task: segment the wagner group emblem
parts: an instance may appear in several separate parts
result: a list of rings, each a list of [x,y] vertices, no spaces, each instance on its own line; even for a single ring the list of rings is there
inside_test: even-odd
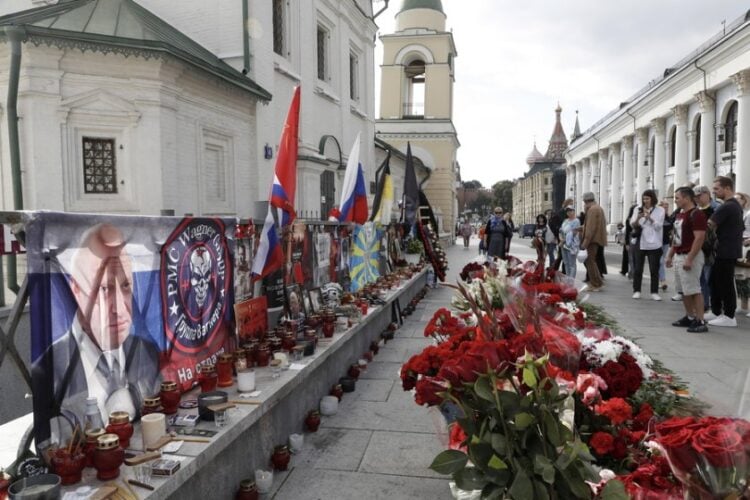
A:
[[[162,310],[168,342],[176,349],[188,353],[196,352],[211,344],[222,325],[230,295],[232,268],[224,225],[221,220],[188,218],[184,220],[167,239],[161,251]]]

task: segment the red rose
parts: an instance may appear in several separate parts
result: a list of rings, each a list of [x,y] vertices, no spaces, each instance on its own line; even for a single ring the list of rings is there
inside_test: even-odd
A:
[[[695,466],[695,462],[696,458],[691,445],[693,434],[693,430],[683,427],[658,438],[658,442],[662,445],[673,465],[679,470],[685,473],[690,472]]]
[[[590,439],[589,444],[596,454],[601,457],[605,456],[612,451],[615,439],[611,434],[603,432],[595,432]]]
[[[647,403],[642,403],[639,410],[638,414],[633,418],[633,428],[636,430],[645,430],[648,426],[648,424],[653,417],[654,413],[652,407]]]
[[[417,381],[416,377],[408,375],[406,375],[406,376],[402,378],[402,386],[404,391],[408,391],[413,390]]]
[[[744,446],[742,442],[742,437],[732,426],[722,425],[712,425],[695,431],[692,438],[692,443],[693,449],[708,461],[712,465],[716,467],[729,467],[745,462]]]
[[[617,459],[615,460],[620,460],[624,459],[627,455],[627,443],[623,438],[619,437],[614,439],[613,445],[611,453],[612,458]]]
[[[611,422],[612,424],[617,425],[621,424],[632,418],[632,408],[623,398],[612,398],[595,406],[595,412],[600,415],[607,417]]]
[[[695,423],[696,419],[693,417],[673,417],[657,424],[656,425],[656,430],[657,434],[663,436],[680,430]]]
[[[450,359],[445,362],[438,373],[438,377],[447,380],[453,388],[461,388],[463,383],[473,383],[478,378],[478,374],[472,370],[469,366],[460,359]]]
[[[415,400],[418,405],[422,405],[435,406],[441,404],[444,398],[440,393],[444,393],[446,390],[446,386],[444,382],[430,377],[424,377],[416,382],[416,393]]]

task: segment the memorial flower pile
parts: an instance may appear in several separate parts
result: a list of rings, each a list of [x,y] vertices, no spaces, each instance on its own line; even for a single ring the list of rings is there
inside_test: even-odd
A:
[[[425,335],[434,342],[404,364],[400,373],[404,390],[414,390],[416,404],[439,407],[449,423],[450,448],[437,455],[431,468],[440,473],[451,475],[455,488],[478,492],[482,498],[540,499],[549,498],[600,498],[609,499],[746,498],[750,471],[750,422],[738,419],[681,415],[691,406],[683,405],[676,382],[634,342],[613,332],[611,326],[596,323],[579,302],[576,289],[557,274],[511,258],[481,267],[476,262],[465,266],[450,308],[440,308],[426,326]]]

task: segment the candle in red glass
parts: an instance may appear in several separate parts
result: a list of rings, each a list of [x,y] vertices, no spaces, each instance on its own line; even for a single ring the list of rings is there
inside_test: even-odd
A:
[[[336,319],[335,315],[326,315],[323,319],[322,330],[324,337],[329,338],[333,337],[335,330],[335,321]]]
[[[276,470],[283,471],[287,470],[288,465],[290,461],[291,456],[288,447],[285,445],[275,446],[274,452],[272,456],[272,461],[273,465]]]
[[[86,442],[84,448],[84,452],[86,456],[86,467],[93,467],[93,455],[95,450],[97,446],[97,442],[98,438],[106,433],[105,429],[99,428],[87,430],[85,434],[86,438]]]
[[[339,401],[342,399],[344,393],[343,388],[341,384],[335,384],[332,388],[330,392],[330,395],[337,397]]]
[[[245,348],[238,348],[234,353],[234,368],[235,374],[242,370],[248,368]]]
[[[162,412],[167,415],[175,414],[178,410],[180,399],[180,394],[177,388],[177,384],[172,381],[165,381],[161,383],[161,389],[160,396],[162,407]]]
[[[321,422],[320,412],[316,410],[311,410],[306,417],[305,422],[307,429],[311,432],[316,432],[318,429]]]
[[[143,408],[141,414],[142,416],[157,412],[158,412],[161,404],[161,400],[159,396],[155,396],[149,397],[144,398]]]
[[[273,337],[269,339],[269,341],[270,349],[271,353],[276,353],[281,351],[282,349],[282,341],[280,337]]]
[[[228,353],[224,353],[219,356],[219,360],[216,367],[216,370],[218,374],[218,387],[228,387],[234,384],[232,376],[233,370],[233,355]]]
[[[128,413],[123,411],[117,411],[110,414],[109,423],[106,427],[107,434],[108,433],[119,435],[120,445],[123,449],[129,448],[130,438],[132,437],[134,430]]]
[[[248,368],[254,367],[256,360],[256,355],[258,344],[257,339],[252,341],[244,344],[243,347],[245,354],[246,363]]]
[[[257,366],[261,367],[265,367],[269,365],[270,357],[270,350],[268,344],[263,344],[259,345],[256,355],[256,360]]]
[[[352,364],[349,369],[348,371],[348,375],[352,378],[356,380],[359,377],[360,373],[360,368],[358,364]]]
[[[114,479],[119,476],[119,470],[124,461],[125,455],[124,451],[119,445],[119,437],[115,434],[105,434],[97,439],[97,447],[94,453],[93,462],[97,472],[97,479],[104,481]]]
[[[291,353],[296,345],[295,333],[288,332],[283,335],[282,340],[282,349],[290,353]]]
[[[373,353],[373,354],[377,355],[379,351],[379,343],[376,341],[372,341],[370,344],[370,349]]]
[[[259,500],[259,493],[255,481],[251,479],[245,479],[240,484],[240,488],[236,496],[235,495],[235,500]]]
[[[5,500],[7,497],[7,492],[9,488],[12,483],[12,477],[8,474],[0,469],[0,500]]]
[[[201,392],[210,392],[216,390],[218,379],[216,367],[212,364],[200,365],[200,371],[198,379],[201,388]]]
[[[54,451],[50,460],[52,467],[55,473],[60,476],[62,485],[70,485],[75,484],[81,481],[82,471],[86,465],[86,455],[82,450],[75,448],[71,451],[66,448],[60,448]]]

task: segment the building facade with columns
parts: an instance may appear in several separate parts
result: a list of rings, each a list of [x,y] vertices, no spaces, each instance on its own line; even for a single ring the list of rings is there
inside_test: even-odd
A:
[[[578,208],[583,209],[582,194],[588,191],[594,192],[610,223],[622,222],[631,204],[638,203],[644,190],[653,188],[660,198],[671,198],[676,188],[690,183],[710,186],[717,175],[727,175],[735,178],[737,191],[750,193],[750,10],[690,54],[665,69],[664,73],[604,117],[572,142],[567,153],[566,192],[577,200]]]
[[[536,215],[543,214],[546,210],[559,208],[565,196],[564,182],[565,174],[565,152],[569,145],[561,121],[562,108],[558,105],[555,111],[556,119],[546,154],[542,155],[538,150],[535,143],[526,161],[529,166],[529,171],[522,177],[515,181],[512,192],[513,200],[512,210],[514,223],[518,225],[535,223]],[[503,209],[508,210],[508,206]]]

